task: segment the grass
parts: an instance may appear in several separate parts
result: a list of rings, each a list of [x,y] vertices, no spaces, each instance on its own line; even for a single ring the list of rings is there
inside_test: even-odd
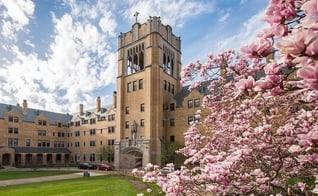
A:
[[[17,179],[28,178],[39,177],[56,175],[69,174],[79,172],[77,171],[65,171],[54,170],[50,171],[0,171],[0,182],[1,184],[1,180],[6,180]]]
[[[164,195],[159,193],[160,189],[153,184],[146,184],[142,182],[138,179],[134,180],[131,176],[111,175],[106,175],[104,176],[98,176],[86,178],[86,177],[67,180],[54,181],[28,184],[15,185],[4,187],[0,187],[0,196],[21,196],[28,195],[37,196],[50,195],[67,196],[71,195],[82,196],[89,196],[93,195],[104,196],[131,196],[136,195],[139,193],[144,193],[144,195]],[[151,193],[147,193],[146,190],[149,186],[153,190]]]

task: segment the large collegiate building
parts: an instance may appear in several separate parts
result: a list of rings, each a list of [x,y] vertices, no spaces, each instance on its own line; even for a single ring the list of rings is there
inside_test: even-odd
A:
[[[7,165],[26,166],[34,164],[42,165],[53,164],[60,164],[76,162],[88,162],[97,163],[106,162],[99,157],[100,147],[111,145],[114,149],[114,165],[118,168],[132,168],[142,166],[150,162],[160,164],[160,156],[163,149],[171,142],[184,143],[183,134],[194,119],[196,111],[200,108],[205,89],[203,88],[189,92],[187,87],[182,87],[180,81],[179,74],[181,70],[181,38],[174,35],[170,26],[161,24],[160,17],[150,17],[145,23],[141,24],[136,21],[131,30],[125,33],[121,33],[118,38],[118,65],[117,90],[113,92],[113,100],[111,105],[103,106],[99,96],[96,100],[96,108],[85,110],[83,105],[79,103],[79,110],[71,115],[29,108],[26,100],[20,105],[11,105],[0,102],[0,165]]]

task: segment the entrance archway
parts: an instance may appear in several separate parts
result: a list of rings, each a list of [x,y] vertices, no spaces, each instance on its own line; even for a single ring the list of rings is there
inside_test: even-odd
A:
[[[15,166],[20,166],[22,161],[22,155],[20,154],[15,154]]]
[[[120,168],[128,169],[139,168],[137,167],[142,167],[142,159],[143,155],[141,150],[139,148],[135,147],[128,147],[124,149],[123,150],[120,156]]]
[[[2,165],[7,166],[5,165],[10,165],[10,163],[11,155],[8,153],[6,153],[2,155]]]

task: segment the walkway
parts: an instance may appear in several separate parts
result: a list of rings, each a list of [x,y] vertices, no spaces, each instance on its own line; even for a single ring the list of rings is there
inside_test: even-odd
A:
[[[67,174],[61,175],[49,176],[30,178],[19,179],[7,180],[0,180],[0,187],[12,185],[22,184],[35,183],[37,182],[52,181],[67,179],[70,179],[79,178],[84,176],[83,173],[85,171],[84,169],[81,173],[80,171],[77,173]],[[89,171],[90,175],[91,176],[95,176],[104,175],[112,173],[112,172],[99,171],[95,170],[93,171]]]

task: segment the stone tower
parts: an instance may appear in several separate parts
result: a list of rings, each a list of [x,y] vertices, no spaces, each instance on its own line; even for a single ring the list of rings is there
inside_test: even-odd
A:
[[[181,70],[181,40],[172,33],[172,28],[168,25],[163,25],[159,17],[151,17],[143,24],[138,23],[136,16],[136,21],[132,26],[131,30],[125,33],[121,33],[118,38],[118,65],[116,113],[116,121],[115,162],[116,168],[132,168],[144,166],[148,163],[160,164],[160,158],[163,140],[165,135],[163,126],[164,120],[164,110],[176,92],[181,89],[179,74]]]

